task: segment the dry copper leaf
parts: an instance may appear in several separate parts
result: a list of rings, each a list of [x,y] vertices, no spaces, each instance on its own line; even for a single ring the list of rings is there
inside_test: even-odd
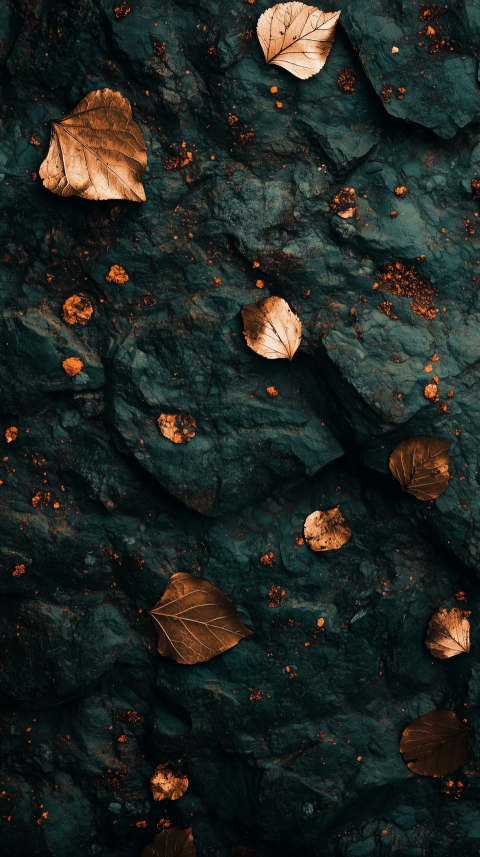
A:
[[[300,344],[302,327],[300,319],[294,314],[285,300],[276,296],[272,296],[261,301],[257,304],[243,307],[242,314],[245,329],[244,333],[248,346],[257,353],[269,359],[285,358],[291,360]]]
[[[185,830],[173,827],[169,827],[156,835],[154,841],[143,850],[141,857],[195,857],[196,853],[191,827]]]
[[[159,801],[166,799],[176,800],[183,796],[187,789],[189,784],[188,779],[180,770],[174,770],[167,765],[159,764],[156,768],[155,772],[151,780],[151,787],[154,800]]]
[[[73,377],[80,373],[83,368],[83,363],[80,358],[71,357],[63,361],[62,365],[67,375]]]
[[[440,659],[450,658],[462,653],[468,653],[470,649],[470,624],[463,611],[455,607],[448,611],[444,609],[433,615],[430,621],[425,642],[433,656]]]
[[[93,313],[93,307],[89,299],[83,294],[78,294],[70,297],[66,300],[63,306],[63,320],[70,325],[78,324],[82,326],[86,325]]]
[[[304,534],[307,542],[314,551],[324,551],[338,549],[342,547],[349,539],[351,535],[351,530],[337,507],[326,511],[316,511],[307,517],[304,524]]]
[[[193,576],[187,573],[176,573],[170,579],[160,600],[150,613],[155,621],[159,636],[158,651],[163,655],[183,664],[193,664],[206,661],[236,645],[243,638],[253,633],[243,625],[230,599],[217,588],[202,578]]]
[[[163,436],[175,443],[188,443],[195,435],[196,421],[189,413],[183,414],[161,414],[157,421],[160,430]]]
[[[7,428],[5,431],[5,438],[7,442],[8,443],[12,442],[16,440],[18,435],[18,428],[12,426],[12,427]]]
[[[41,165],[39,173],[46,188],[59,195],[66,197],[75,195],[94,200],[109,199],[125,199],[133,201],[145,201],[146,197],[141,183],[147,164],[146,145],[140,128],[132,118],[131,105],[120,93],[106,88],[88,93],[69,115],[59,122],[52,122],[50,146],[48,155]]]
[[[389,462],[390,470],[400,483],[402,490],[410,493],[421,500],[430,500],[438,498],[446,490],[449,479],[449,456],[448,451],[450,442],[442,438],[421,435],[413,437],[399,443],[392,452]]]
[[[453,711],[443,709],[431,711],[427,714],[413,720],[403,732],[400,743],[400,751],[410,770],[419,775],[441,777],[454,772],[466,763],[468,752],[468,734],[472,730],[459,720]]]
[[[257,22],[257,34],[267,63],[281,66],[299,78],[306,79],[317,73],[323,68],[333,44],[336,25],[341,12],[325,13],[317,8],[300,2],[291,2],[275,5],[264,12]]]

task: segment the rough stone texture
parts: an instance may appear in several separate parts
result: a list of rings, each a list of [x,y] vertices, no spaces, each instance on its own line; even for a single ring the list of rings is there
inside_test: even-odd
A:
[[[266,1],[132,3],[129,15],[116,21],[111,0],[5,0],[0,5],[0,293],[2,301],[0,367],[1,526],[0,565],[1,842],[12,857],[139,857],[163,817],[191,826],[199,856],[253,854],[260,857],[479,854],[480,746],[473,730],[460,801],[441,792],[444,782],[411,775],[397,750],[400,734],[409,721],[435,707],[449,707],[478,730],[480,679],[478,641],[480,493],[478,473],[480,327],[477,288],[480,253],[471,183],[480,172],[480,106],[476,54],[480,29],[480,7],[472,0],[459,0],[452,8],[388,0],[325,2],[324,11],[343,10],[335,42],[324,70],[311,80],[298,81],[282,69],[266,67],[254,30]],[[88,91],[107,86],[129,98],[147,141],[146,203],[93,202],[50,195],[36,178],[49,142],[49,120],[65,116]],[[188,668],[161,658],[148,614],[176,570],[203,575],[231,598],[253,636],[208,663]],[[388,457],[398,440],[428,432],[451,440],[451,479],[445,495],[429,504],[403,494],[388,472]],[[271,294],[285,298],[302,320],[303,341],[293,361],[266,361],[246,348],[239,310]],[[457,592],[465,592],[472,625],[472,653],[444,662],[431,659],[423,640],[433,610],[454,606]],[[353,536],[340,551],[317,555],[298,540],[307,514],[339,505]],[[181,767],[191,784],[180,801],[154,803],[148,781],[159,762]],[[198,428],[190,444],[174,445],[160,434],[156,422],[161,413],[189,412]],[[69,327],[62,319],[63,302],[81,291],[95,310],[86,327]],[[356,191],[356,214],[345,221],[329,205],[346,186]],[[82,359],[84,370],[71,379],[61,368],[68,356]],[[130,279],[121,285],[104,280],[112,265],[122,266]],[[343,91],[337,80],[345,67],[354,70],[354,92]],[[424,386],[438,376],[438,403],[424,398]],[[12,444],[2,438],[10,425],[20,430]],[[274,553],[271,567],[259,560]]]

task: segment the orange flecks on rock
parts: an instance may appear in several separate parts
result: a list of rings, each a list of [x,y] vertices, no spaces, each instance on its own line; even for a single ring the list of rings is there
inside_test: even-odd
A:
[[[64,360],[62,364],[63,368],[67,375],[71,377],[75,376],[81,372],[83,368],[83,362],[79,358],[71,357]]]
[[[274,563],[275,559],[275,553],[271,551],[260,558],[260,563],[265,566],[272,567]]]
[[[7,442],[8,443],[12,442],[16,440],[18,435],[18,428],[14,427],[10,427],[5,430],[5,438]]]
[[[128,739],[126,734],[121,734],[123,735],[120,735],[118,739],[117,738],[118,743],[125,743],[129,740]]]
[[[402,87],[398,87],[397,90],[397,99],[402,100],[406,92],[406,89]]]
[[[297,536],[295,540],[295,549],[296,549],[300,546],[304,545],[305,544],[305,540],[303,537],[299,536]]]
[[[161,414],[157,421],[158,426],[163,436],[176,444],[189,442],[195,436],[196,420],[189,414],[186,413],[182,414]]]
[[[394,218],[398,217],[398,212],[394,210],[392,212],[391,210],[390,216],[392,219],[396,219]]]
[[[250,692],[249,700],[260,700],[263,696],[263,691],[259,689],[257,689],[249,688]]]
[[[146,828],[147,826],[147,822],[143,820],[143,821],[136,822],[136,827],[139,828]]]
[[[317,621],[317,626],[321,628],[322,627],[324,626],[325,622],[324,618],[319,618]]]
[[[278,392],[275,388],[274,386],[271,386],[266,388],[266,391],[269,396],[270,397],[274,397],[278,396]]]
[[[292,669],[288,666],[287,665],[285,669],[288,676],[290,678],[292,678],[297,677],[297,673]]]
[[[156,305],[156,301],[154,297],[148,292],[146,292],[143,298],[143,303],[147,306],[152,306]]]
[[[278,87],[276,86],[272,86],[270,89],[270,93],[274,94],[278,92]]]
[[[278,608],[280,605],[286,593],[280,586],[272,585],[268,593],[268,604],[269,608]]]
[[[67,299],[63,306],[63,320],[70,325],[78,324],[84,326],[88,322],[92,315],[93,311],[93,307],[89,299],[83,294],[74,295]]]
[[[32,506],[39,508],[46,508],[50,502],[51,496],[50,492],[43,491],[39,491],[32,499]]]
[[[404,198],[408,192],[407,188],[404,186],[398,186],[394,191],[396,195],[400,198]]]
[[[377,305],[376,309],[380,312],[393,320],[399,319],[393,312],[393,306],[392,302],[388,301],[383,301]]]
[[[431,364],[428,364],[424,369],[425,374],[426,373],[429,373],[433,371],[433,368]]]
[[[454,596],[458,603],[459,602],[466,602],[467,600],[467,596],[465,592],[464,591],[460,591],[456,593],[455,592]]]
[[[127,2],[123,2],[119,5],[114,8],[115,19],[119,20],[126,17],[130,13],[131,9]]]
[[[283,103],[279,101],[276,101],[276,106],[277,108],[281,108],[283,107]]]
[[[22,575],[25,574],[25,565],[23,564],[15,564],[15,569],[12,573],[14,577],[17,577]]]
[[[471,181],[471,185],[472,197],[473,200],[479,200],[480,198],[480,180],[478,179],[473,178]]]
[[[384,263],[383,272],[378,276],[379,281],[378,285],[383,291],[391,294],[413,298],[410,304],[413,312],[423,318],[434,319],[437,311],[434,304],[434,297],[439,293],[428,280],[421,277],[413,264],[397,261]]]
[[[338,71],[337,81],[337,85],[344,93],[351,94],[355,91],[355,84],[356,82],[355,73],[353,69],[349,67],[344,67]]]
[[[453,391],[449,391],[447,395],[449,397],[447,398],[452,398],[454,396],[454,392]]]
[[[112,265],[108,274],[107,274],[105,278],[107,282],[113,282],[120,285],[125,283],[129,281],[129,277],[123,268],[117,265]]]
[[[430,399],[435,399],[437,396],[437,392],[438,388],[436,383],[432,382],[425,386],[424,393],[425,398]]]
[[[361,755],[360,757],[359,755],[357,758],[357,761],[361,761],[362,759]]]
[[[393,46],[390,53],[395,54],[399,52],[399,48],[395,46]]]
[[[254,262],[252,267],[255,268],[261,267],[260,266],[260,264],[258,262]]]
[[[213,277],[214,285],[218,287],[218,286],[222,284],[222,282],[221,278],[217,277]]]
[[[354,188],[343,188],[333,199],[331,203],[331,207],[337,215],[345,219],[351,217],[355,214],[356,206],[356,193]]]
[[[432,354],[431,361],[433,362],[437,362],[439,361],[439,357],[435,354],[433,356]]]
[[[380,94],[381,101],[384,103],[389,103],[393,92],[393,87],[389,86],[384,82],[382,86],[382,90]]]

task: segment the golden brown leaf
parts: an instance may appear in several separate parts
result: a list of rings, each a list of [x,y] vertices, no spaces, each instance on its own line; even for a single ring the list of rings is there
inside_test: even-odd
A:
[[[402,490],[410,493],[421,500],[432,500],[443,494],[447,487],[449,479],[449,456],[448,451],[450,442],[442,438],[421,435],[413,437],[399,443],[395,448],[390,457],[389,466],[392,473],[400,483]]]
[[[86,325],[93,313],[93,308],[89,299],[83,294],[80,294],[72,296],[66,300],[63,306],[63,320],[70,325],[78,324],[82,326]]]
[[[71,357],[63,361],[62,365],[67,375],[73,377],[80,373],[83,368],[83,363],[80,358]]]
[[[217,588],[202,578],[193,576],[187,573],[177,573],[170,578],[162,597],[153,610],[149,611],[155,621],[159,636],[158,651],[165,656],[169,656],[178,663],[192,664],[206,661],[236,645],[243,638],[253,633],[243,625],[230,599]]]
[[[470,649],[470,624],[463,611],[455,607],[448,611],[444,609],[433,615],[430,621],[426,638],[426,644],[433,656],[440,659],[446,659],[462,653],[468,653]]]
[[[299,318],[294,314],[285,300],[276,296],[272,296],[261,301],[257,304],[243,307],[242,314],[245,329],[244,333],[247,343],[252,350],[268,359],[292,359],[300,344],[301,338],[301,323]]]
[[[107,89],[101,89],[90,93],[82,99],[75,109],[61,121],[52,123],[50,146],[48,154],[40,167],[40,175],[46,188],[57,194],[65,197],[75,195],[90,199],[125,199],[135,201],[145,201],[146,197],[141,183],[147,164],[146,147],[143,135],[138,125],[132,118],[131,105],[120,93]]]
[[[323,67],[333,44],[336,24],[341,12],[325,13],[317,8],[300,2],[290,2],[276,5],[263,12],[257,23],[257,34],[267,63],[281,66],[299,78],[306,79],[319,72]]]
[[[415,773],[425,776],[441,777],[454,772],[466,763],[468,752],[468,734],[472,730],[459,720],[453,711],[443,709],[431,711],[427,714],[413,720],[403,732],[400,743],[400,751],[409,768]]]
[[[166,799],[175,800],[183,796],[189,786],[188,779],[180,770],[173,770],[168,765],[160,764],[159,763],[151,780],[151,787],[154,800],[159,801]]]
[[[351,529],[346,523],[338,507],[324,511],[315,511],[305,519],[304,532],[306,540],[310,546],[315,551],[325,551],[341,548],[349,539],[351,535]]]
[[[184,414],[161,414],[157,421],[160,430],[163,436],[175,443],[188,443],[195,435],[196,421],[189,413]]]
[[[113,282],[117,284],[123,284],[129,281],[129,276],[122,267],[117,265],[112,265],[108,274],[105,278],[107,282]]]
[[[185,830],[173,827],[162,831],[156,835],[154,841],[143,850],[141,857],[195,857],[197,852],[193,840],[192,831],[191,827]]]
[[[16,440],[18,435],[18,428],[12,426],[12,427],[7,428],[5,431],[5,438],[7,442],[8,443],[12,442]]]

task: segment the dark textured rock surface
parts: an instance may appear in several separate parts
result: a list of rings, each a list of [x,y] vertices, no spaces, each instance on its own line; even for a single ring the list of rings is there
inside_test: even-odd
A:
[[[478,474],[480,324],[477,288],[480,252],[471,182],[480,171],[480,106],[476,53],[480,28],[479,6],[471,0],[445,7],[385,0],[326,2],[325,10],[343,9],[335,43],[323,72],[304,82],[265,64],[254,27],[266,1],[135,3],[126,17],[116,20],[111,0],[5,0],[0,5],[0,293],[2,301],[0,367],[1,485],[0,833],[3,851],[13,857],[139,857],[161,818],[192,826],[198,854],[227,857],[236,845],[258,856],[477,855],[480,849],[480,749],[473,729],[460,801],[442,792],[444,782],[413,776],[397,752],[400,734],[411,719],[435,707],[449,707],[478,731],[480,679],[478,639],[480,494]],[[36,177],[49,145],[49,120],[65,115],[90,90],[109,86],[129,98],[147,141],[146,204],[89,201],[48,194]],[[154,627],[147,614],[176,570],[202,575],[230,596],[253,635],[209,663],[186,668],[158,656]],[[451,480],[443,497],[426,504],[404,495],[388,472],[388,456],[398,440],[428,432],[451,440]],[[266,361],[246,348],[239,310],[269,295],[284,297],[301,318],[304,339],[292,363]],[[430,616],[439,606],[454,606],[457,592],[465,592],[472,626],[472,652],[445,663],[431,659],[423,641]],[[338,505],[353,533],[342,550],[320,556],[298,541],[308,513]],[[184,798],[154,803],[148,780],[159,762],[181,767],[191,782]],[[197,436],[187,445],[172,445],[155,425],[161,413],[189,412],[197,422]],[[82,291],[95,310],[86,327],[69,327],[62,319],[63,302]],[[347,221],[334,214],[330,202],[344,186],[356,189],[357,214]],[[61,368],[67,357],[80,357],[85,368],[72,379]],[[112,264],[123,267],[130,279],[121,285],[104,280]],[[426,400],[423,387],[438,376],[438,402]],[[354,72],[353,93],[337,84],[345,67]],[[2,439],[10,425],[19,429],[16,442]],[[271,567],[259,562],[272,552]]]

